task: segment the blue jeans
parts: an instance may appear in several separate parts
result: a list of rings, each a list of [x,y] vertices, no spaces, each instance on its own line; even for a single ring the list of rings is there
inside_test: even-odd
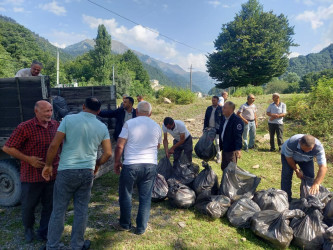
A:
[[[244,123],[243,139],[244,147],[245,149],[252,148],[253,148],[255,143],[256,127],[255,121],[248,121],[248,124],[246,124]],[[249,137],[249,144],[248,141],[248,135]]]
[[[137,227],[135,231],[139,234],[144,233],[147,227],[148,222],[150,214],[151,202],[151,196],[154,183],[157,172],[157,165],[153,164],[133,164],[131,165],[123,165],[120,176],[119,183],[119,194],[120,214],[120,218],[119,223],[123,228],[127,229],[131,229],[131,223],[132,193],[134,184],[137,184],[138,189],[139,193],[139,207],[136,222]]]
[[[66,170],[58,171],[54,187],[53,200],[53,209],[49,224],[48,236],[47,249],[58,249],[62,233],[64,228],[65,214],[72,196],[74,201],[74,220],[72,228],[71,241],[71,245],[72,249],[82,249],[84,242],[84,235],[86,227],[88,215],[88,204],[90,200],[92,186],[94,177],[93,170],[89,169],[75,169],[71,170]]]
[[[287,161],[285,156],[281,153],[282,170],[281,177],[281,190],[285,191],[288,195],[288,200],[291,201],[292,193],[291,189],[292,183],[292,178],[294,170],[290,167]],[[304,162],[296,162],[299,166],[305,176],[312,178],[314,178],[314,164],[313,159],[312,161]]]

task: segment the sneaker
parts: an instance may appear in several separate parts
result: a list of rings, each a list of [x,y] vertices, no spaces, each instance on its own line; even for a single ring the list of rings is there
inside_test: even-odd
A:
[[[40,233],[37,233],[36,238],[37,241],[46,242],[47,241],[47,237],[39,234]]]
[[[132,228],[127,229],[122,227],[119,223],[120,222],[115,223],[110,225],[116,230],[119,231],[130,231],[131,229]]]
[[[271,149],[268,151],[273,152],[276,150],[271,148]]]

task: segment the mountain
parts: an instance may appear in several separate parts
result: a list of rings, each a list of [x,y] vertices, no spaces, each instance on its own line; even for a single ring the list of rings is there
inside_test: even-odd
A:
[[[48,42],[48,40],[31,31],[10,18],[5,16],[0,15],[0,50],[2,59],[0,61],[0,77],[13,77],[18,70],[22,68],[29,67],[33,60],[38,60],[44,63],[43,74],[47,74],[51,77],[51,81],[55,79],[56,73],[55,67],[56,63],[56,54],[57,48]],[[68,54],[61,50],[59,50],[60,56],[63,62],[70,60],[74,58],[72,55]]]
[[[295,72],[301,77],[311,72],[318,72],[326,69],[330,69],[333,68],[333,44],[330,44],[330,45],[322,50],[318,53],[312,53],[305,56],[300,56],[293,58],[292,57],[289,61],[289,66],[287,70],[289,72]]]
[[[180,87],[185,88],[189,87],[190,77],[190,73],[185,71],[178,65],[163,62],[146,55],[134,50],[132,50],[138,57],[143,64],[145,68],[148,72],[151,79],[155,79],[159,80],[160,84],[175,87]],[[215,86],[214,82],[209,76],[207,72],[192,72],[192,90],[207,93],[211,88]],[[80,42],[69,46],[64,49],[64,51],[74,56],[77,56],[85,53],[94,48],[95,40],[87,39]],[[118,41],[112,39],[112,52],[116,54],[122,54],[130,49],[125,45]]]

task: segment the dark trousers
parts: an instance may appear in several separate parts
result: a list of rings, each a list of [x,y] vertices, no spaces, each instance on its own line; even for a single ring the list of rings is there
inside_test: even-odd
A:
[[[273,150],[275,150],[275,146],[274,139],[275,133],[277,136],[277,140],[279,148],[280,150],[280,148],[283,143],[283,124],[276,124],[268,123],[270,139],[270,148]]]
[[[192,162],[193,143],[192,137],[190,134],[183,144],[178,147],[174,150],[174,155],[173,153],[174,159],[174,161],[178,161],[180,159],[182,151],[184,151],[184,153],[187,158],[189,162]],[[175,140],[173,141],[173,145],[174,145],[179,142],[176,140]]]
[[[139,195],[139,207],[136,219],[137,231],[139,234],[144,233],[147,227],[148,222],[150,214],[151,202],[151,196],[154,183],[157,172],[157,166],[154,164],[134,164],[130,165],[123,165],[120,176],[119,181],[119,194],[120,214],[120,218],[119,223],[123,228],[130,229],[131,227],[132,194],[134,184],[136,183],[138,187]]]
[[[281,153],[282,170],[281,177],[281,190],[285,191],[288,195],[288,200],[291,201],[292,193],[291,189],[292,183],[293,170],[289,165],[287,161],[285,156]],[[314,164],[313,159],[312,161],[304,162],[296,162],[299,166],[305,176],[312,178],[314,178]]]
[[[230,162],[234,162],[237,163],[237,160],[236,151],[227,152],[223,151],[222,152],[222,160],[221,167],[222,171],[227,167]]]
[[[46,238],[48,231],[48,225],[51,213],[52,213],[53,199],[53,193],[54,181],[49,182],[42,182],[32,183],[22,182],[21,187],[22,188],[21,199],[22,219],[25,229],[29,228],[33,228],[35,220],[35,209],[41,200],[42,207],[40,225],[38,230],[38,234]]]

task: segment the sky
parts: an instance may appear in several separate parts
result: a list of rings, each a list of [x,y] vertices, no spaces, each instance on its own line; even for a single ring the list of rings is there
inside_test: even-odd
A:
[[[130,48],[162,61],[179,65],[187,72],[192,63],[194,71],[205,71],[206,55],[214,51],[214,41],[219,35],[222,25],[232,21],[237,13],[241,10],[241,6],[247,0],[61,0],[0,0],[0,14],[10,17],[32,31],[47,39],[53,44],[61,48],[71,45],[86,39],[94,39],[97,34],[97,28],[99,24],[104,24],[113,39],[121,42]],[[272,11],[276,15],[283,14],[287,16],[290,26],[294,26],[295,34],[293,38],[298,47],[291,47],[291,57],[318,52],[333,42],[333,0],[260,0],[265,11]]]

